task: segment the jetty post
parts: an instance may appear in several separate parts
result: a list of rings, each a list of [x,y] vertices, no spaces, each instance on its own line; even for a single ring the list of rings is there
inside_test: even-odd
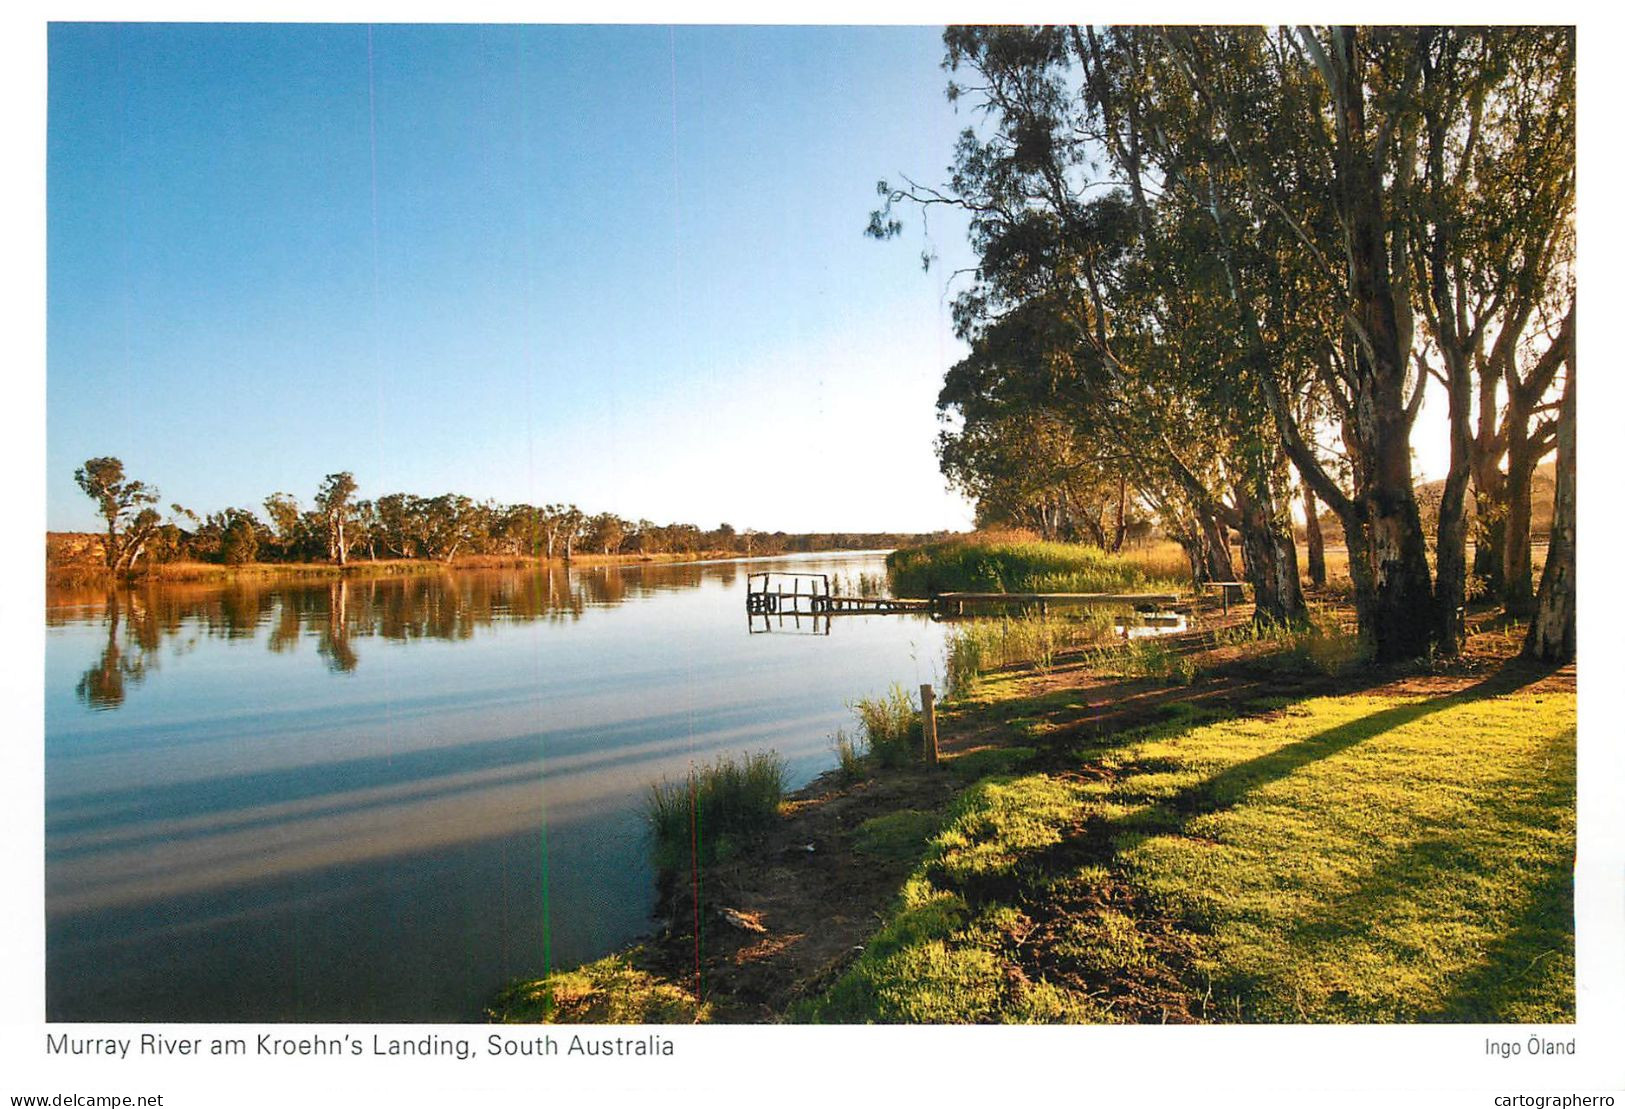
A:
[[[925,683],[920,686],[922,723],[922,742],[924,759],[928,765],[937,765],[939,756],[934,691],[931,684]]]

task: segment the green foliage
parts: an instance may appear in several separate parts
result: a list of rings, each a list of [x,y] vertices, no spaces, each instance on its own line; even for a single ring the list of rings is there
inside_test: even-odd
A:
[[[114,456],[88,459],[75,473],[75,480],[85,494],[95,501],[105,522],[104,557],[107,568],[116,572],[130,570],[146,541],[159,526],[159,515],[150,506],[158,500],[158,490],[136,480],[126,478],[122,461]]]
[[[656,865],[666,870],[682,866],[696,854],[700,863],[708,864],[734,852],[761,836],[775,821],[784,795],[787,767],[780,753],[765,750],[740,757],[720,756],[710,765],[692,768],[682,780],[664,779],[648,788],[645,810]]]
[[[853,781],[863,775],[865,758],[868,752],[867,744],[861,735],[855,737],[843,729],[839,729],[831,739],[837,756],[838,768],[841,778],[846,781]]]
[[[1091,759],[1098,771],[1085,777],[1039,773],[980,782],[963,795],[933,838],[882,928],[843,976],[796,1012],[801,1019],[827,1021],[1154,1020],[1171,1009],[1184,1019],[1307,1022],[1547,1022],[1573,1019],[1574,696],[1520,691],[1510,682],[1432,698],[1349,696],[1309,700],[1261,717],[1172,722],[1129,733]]]
[[[1254,664],[1286,675],[1295,674],[1334,676],[1346,673],[1370,661],[1369,645],[1356,633],[1343,627],[1326,611],[1313,611],[1309,623],[1299,626],[1271,625],[1245,625],[1222,630],[1214,638],[1219,645],[1264,644],[1268,648],[1254,657]]]
[[[1110,554],[1100,548],[1073,544],[1038,542],[985,542],[974,539],[960,539],[893,551],[886,560],[895,596],[929,596],[945,592],[1117,592],[1173,590],[1173,583],[1149,581],[1143,567],[1130,557]]]
[[[259,547],[257,522],[251,514],[237,510],[228,510],[228,519],[221,536],[221,557],[223,562],[229,565],[241,565],[255,560]]]
[[[900,684],[894,684],[888,693],[880,697],[859,699],[851,705],[860,723],[868,757],[882,767],[893,768],[918,759],[922,751],[923,733],[919,711],[909,691]]]
[[[1102,673],[1125,678],[1147,678],[1175,685],[1188,685],[1196,677],[1198,663],[1189,654],[1175,648],[1157,637],[1143,637],[1118,644],[1099,648],[1091,660],[1092,667]]]

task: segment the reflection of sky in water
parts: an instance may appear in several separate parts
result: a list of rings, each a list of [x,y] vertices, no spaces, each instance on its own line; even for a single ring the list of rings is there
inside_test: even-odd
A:
[[[834,762],[828,737],[852,721],[845,702],[902,683],[937,680],[941,629],[915,617],[838,618],[830,636],[746,633],[743,566],[720,564],[542,575],[483,573],[259,590],[178,589],[120,597],[115,627],[105,597],[52,598],[46,650],[48,1002],[51,1019],[469,1019],[506,978],[592,957],[647,929],[653,898],[638,810],[648,783],[724,752],[772,747],[786,755],[798,786]],[[842,573],[880,572],[879,558],[830,560]]]

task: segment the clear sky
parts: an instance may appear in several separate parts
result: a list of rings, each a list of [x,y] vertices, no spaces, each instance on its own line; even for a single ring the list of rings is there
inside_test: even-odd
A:
[[[71,478],[85,458],[114,454],[164,496],[202,513],[288,491],[307,504],[324,474],[352,470],[363,494],[456,492],[508,502],[572,501],[588,511],[763,530],[920,530],[969,525],[969,507],[945,490],[932,450],[940,374],[963,353],[948,327],[948,274],[970,261],[961,225],[941,216],[884,245],[861,236],[881,176],[942,180],[964,118],[945,102],[940,31],[929,28],[790,28],[55,24],[49,31],[47,525],[55,530],[94,528],[93,507]],[[940,257],[928,274],[919,263],[927,245]]]

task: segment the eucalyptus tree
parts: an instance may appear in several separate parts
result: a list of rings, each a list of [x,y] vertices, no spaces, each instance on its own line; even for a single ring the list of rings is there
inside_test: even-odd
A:
[[[563,541],[565,561],[572,561],[574,544],[585,533],[588,520],[588,516],[572,503],[560,509],[557,516],[558,535]]]
[[[352,473],[346,471],[326,475],[315,497],[316,507],[323,525],[327,542],[328,556],[342,566],[346,564],[350,542],[346,532],[354,514],[353,496],[358,488]]]
[[[228,508],[217,514],[219,535],[219,556],[221,561],[229,565],[240,565],[257,560],[262,538],[266,534],[266,528],[249,509]],[[215,523],[217,517],[211,517],[211,523]]]
[[[633,525],[616,514],[607,512],[595,515],[588,520],[585,538],[595,548],[605,555],[618,551],[626,537],[631,532]]]
[[[1530,490],[1535,464],[1555,441],[1556,418],[1530,425],[1572,344],[1574,292],[1571,269],[1575,182],[1574,31],[1555,28],[1415,29],[1420,180],[1411,229],[1418,305],[1444,368],[1438,375],[1448,390],[1451,457],[1440,505],[1436,588],[1439,647],[1453,652],[1462,636],[1460,612],[1466,599],[1466,490],[1470,478],[1478,491],[1478,569],[1503,596],[1510,613],[1526,615],[1533,602],[1529,553]],[[1471,423],[1475,398],[1480,412],[1476,435]]]
[[[951,98],[972,98],[989,121],[985,135],[967,129],[959,143],[948,189],[880,186],[887,205],[871,217],[870,234],[885,238],[901,229],[891,210],[898,202],[957,205],[970,213],[970,239],[980,258],[973,286],[955,302],[958,330],[995,372],[1022,377],[1026,404],[1080,415],[1114,448],[1162,471],[1198,515],[1240,532],[1261,622],[1297,622],[1305,617],[1287,501],[1285,456],[1273,436],[1259,433],[1270,415],[1247,361],[1238,358],[1235,314],[1224,298],[1224,275],[1187,236],[1216,237],[1191,211],[1162,204],[1142,168],[1123,181],[1100,173],[1099,108],[1087,93],[1073,52],[1084,40],[1072,29],[952,28],[946,33]]]
[[[414,515],[423,557],[433,558],[450,562],[460,551],[475,544],[481,533],[479,508],[473,500],[465,495],[450,493],[427,499],[418,498]]]
[[[126,476],[122,461],[114,456],[88,459],[74,474],[76,483],[95,502],[105,522],[104,557],[107,568],[116,573],[129,571],[160,522],[160,514],[151,507],[158,499],[158,489]]]
[[[294,497],[284,492],[277,492],[265,498],[263,502],[274,538],[274,545],[282,559],[294,560],[316,554],[325,544],[325,536],[320,532],[313,534],[309,521]]]
[[[1013,299],[996,285],[1005,272],[1073,291],[1091,351],[1117,395],[1174,390],[1220,419],[1228,446],[1222,462],[1256,587],[1284,581],[1289,551],[1280,545],[1286,489],[1282,453],[1344,526],[1360,624],[1383,660],[1456,647],[1464,579],[1462,508],[1474,441],[1463,435],[1475,383],[1482,408],[1506,373],[1529,319],[1565,320],[1561,274],[1572,233],[1572,32],[1510,28],[951,28],[947,63],[975,83],[950,86],[950,96],[972,96],[990,119],[990,137],[964,136],[949,190],[897,189],[888,198],[959,204],[971,212],[981,289],[961,301],[967,318],[1004,313]],[[1411,467],[1410,437],[1430,370],[1443,378],[1451,396],[1453,465],[1440,516],[1442,583],[1435,594]],[[1573,327],[1547,326],[1545,345],[1508,410],[1537,408]],[[1137,234],[1116,260],[1104,254],[1089,215],[1117,196]],[[1054,228],[1048,253],[1001,249],[1035,228]],[[1160,452],[1181,479],[1181,452],[1164,435]],[[1529,419],[1513,410],[1507,419],[1509,443]],[[870,227],[882,235],[896,226],[883,211]],[[1329,466],[1325,442],[1337,443],[1341,466]],[[1202,502],[1203,482],[1185,481],[1189,495]]]
[[[1565,663],[1574,660],[1577,644],[1576,537],[1576,437],[1575,359],[1572,353],[1567,360],[1568,370],[1560,402],[1554,516],[1547,558],[1523,652],[1526,656],[1548,662]]]

